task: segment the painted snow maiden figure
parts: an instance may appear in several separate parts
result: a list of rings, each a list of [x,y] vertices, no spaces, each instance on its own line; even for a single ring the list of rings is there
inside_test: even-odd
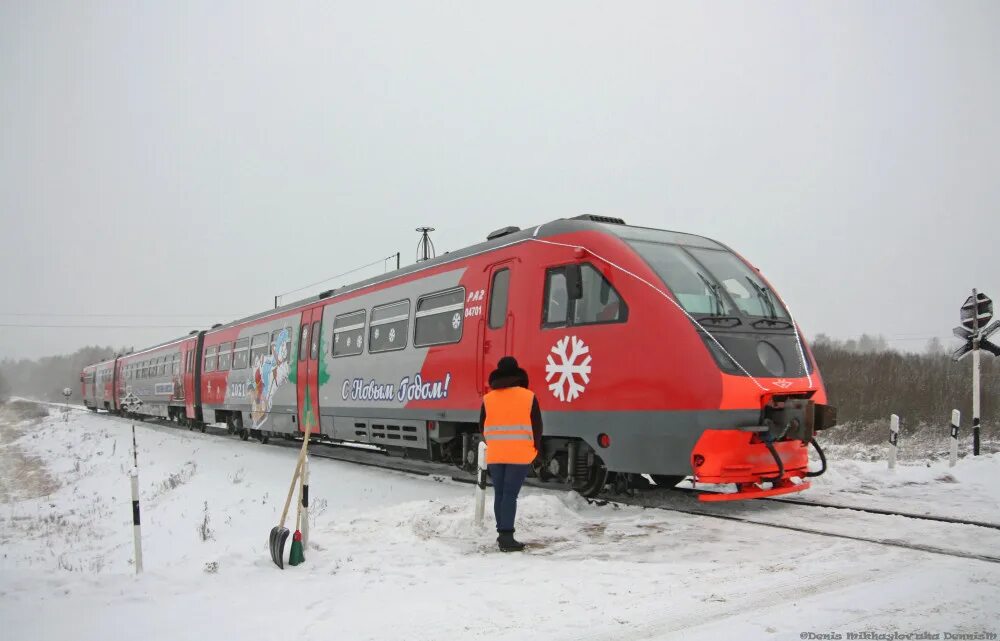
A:
[[[489,376],[490,391],[484,396],[480,416],[480,425],[487,447],[487,464],[494,488],[494,509],[497,526],[499,549],[504,552],[523,550],[524,545],[514,539],[514,527],[518,494],[541,445],[542,421],[538,401],[528,387],[528,376],[512,356],[504,356],[498,363],[497,368]]]
[[[266,420],[272,407],[274,396],[279,388],[287,379],[290,371],[289,358],[291,337],[288,329],[284,328],[276,336],[273,343],[271,353],[257,359],[251,372],[251,377],[247,383],[247,392],[250,398],[251,406],[251,418],[255,429],[259,429]]]

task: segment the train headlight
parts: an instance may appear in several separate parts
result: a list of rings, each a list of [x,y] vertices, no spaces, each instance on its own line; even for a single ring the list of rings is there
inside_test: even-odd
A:
[[[696,468],[701,467],[705,461],[705,457],[699,454],[695,454],[692,459],[693,465]]]

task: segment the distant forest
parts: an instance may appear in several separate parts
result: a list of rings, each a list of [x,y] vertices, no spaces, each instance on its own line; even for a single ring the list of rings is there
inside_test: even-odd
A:
[[[972,359],[971,354],[956,364],[939,341],[932,339],[923,354],[903,353],[886,348],[884,339],[877,337],[862,337],[862,341],[840,341],[818,335],[811,345],[826,385],[831,402],[838,407],[839,423],[885,421],[894,412],[911,425],[922,423],[944,425],[948,423],[952,408],[962,412],[963,431],[971,425],[972,381]],[[983,351],[981,359],[981,411],[983,424],[997,427],[1000,405],[1000,360]]]
[[[897,352],[889,348],[885,339],[878,336],[864,336],[856,340],[838,340],[819,334],[811,345],[825,382],[831,403],[837,406],[840,424],[885,421],[891,413],[899,414],[910,427],[922,423],[945,425],[953,408],[962,411],[964,428],[971,424],[971,355],[958,363],[953,362],[941,341],[931,340],[921,354]],[[116,352],[112,347],[84,347],[71,355],[47,357],[36,360],[4,360],[0,367],[0,398],[6,390],[13,395],[56,401],[62,400],[62,388],[71,387],[74,401],[79,401],[79,373],[85,365],[108,358]],[[982,359],[982,413],[984,426],[998,423],[997,414],[1000,404],[1000,360],[984,352]]]

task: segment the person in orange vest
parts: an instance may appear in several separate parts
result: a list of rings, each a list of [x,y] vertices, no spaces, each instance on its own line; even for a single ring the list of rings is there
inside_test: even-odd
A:
[[[486,456],[488,469],[494,488],[494,509],[497,528],[499,549],[504,552],[521,551],[525,545],[514,539],[517,498],[524,481],[541,447],[542,419],[538,401],[528,387],[528,375],[511,355],[499,359],[497,367],[489,376],[490,391],[484,396],[480,416],[480,428],[487,446]]]

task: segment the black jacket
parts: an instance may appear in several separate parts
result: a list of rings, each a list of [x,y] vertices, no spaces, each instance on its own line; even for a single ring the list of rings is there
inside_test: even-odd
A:
[[[525,371],[519,368],[515,374],[501,374],[498,370],[494,370],[489,376],[489,385],[491,389],[501,389],[513,387],[521,387],[528,388],[528,377]],[[533,400],[531,411],[531,422],[535,449],[540,453],[543,428],[542,419],[539,405],[536,396]],[[480,432],[482,433],[486,416],[485,404],[481,404],[481,409],[479,423]]]

